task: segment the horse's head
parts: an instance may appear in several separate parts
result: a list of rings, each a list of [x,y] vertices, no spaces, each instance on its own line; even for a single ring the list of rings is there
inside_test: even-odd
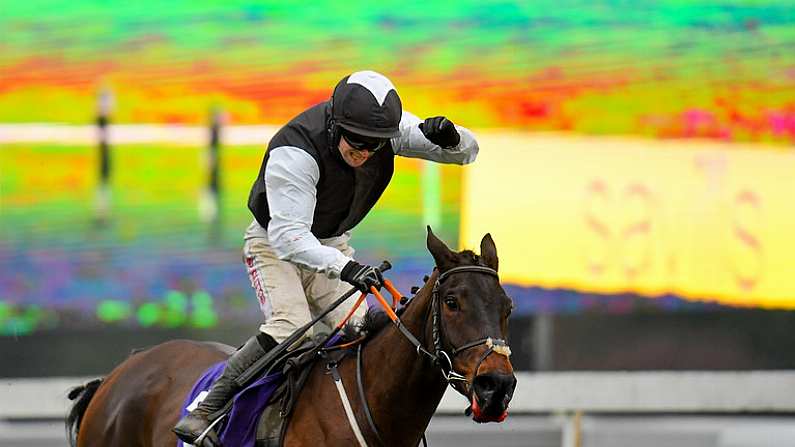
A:
[[[512,302],[501,286],[497,277],[498,259],[495,245],[489,233],[481,241],[481,252],[479,256],[470,251],[453,252],[428,228],[427,246],[435,261],[440,274],[434,289],[433,311],[437,317],[431,324],[432,338],[444,367],[448,356],[451,369],[467,379],[453,382],[454,387],[470,400],[473,419],[478,422],[501,422],[507,415],[507,409],[516,385],[516,380],[509,357],[510,350],[507,344],[508,318],[512,309]]]

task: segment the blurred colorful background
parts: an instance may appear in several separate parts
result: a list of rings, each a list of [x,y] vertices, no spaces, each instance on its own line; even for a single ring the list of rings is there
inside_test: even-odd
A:
[[[112,86],[117,99],[115,122],[199,123],[204,121],[208,103],[222,103],[235,123],[282,123],[307,106],[327,99],[334,83],[351,70],[370,67],[388,74],[401,91],[406,108],[420,114],[445,113],[474,128],[512,128],[571,131],[592,134],[635,134],[658,138],[703,137],[731,141],[764,141],[791,143],[795,140],[793,3],[786,1],[533,1],[345,2],[192,1],[164,3],[146,0],[131,3],[80,1],[5,2],[0,23],[4,35],[1,55],[0,122],[84,122],[92,121],[96,90],[103,85]]]
[[[420,116],[445,115],[481,135],[481,159],[471,167],[437,166],[401,158],[395,179],[377,208],[355,232],[353,243],[364,261],[392,260],[397,285],[406,292],[433,268],[424,246],[426,223],[453,246],[473,248],[488,231],[504,251],[505,285],[517,304],[517,316],[731,311],[738,308],[790,309],[795,307],[795,285],[788,259],[795,246],[791,198],[795,192],[795,3],[791,1],[606,1],[274,2],[268,1],[100,2],[84,1],[2,2],[0,20],[0,300],[0,334],[15,336],[61,330],[144,328],[204,330],[228,325],[251,328],[260,318],[240,257],[243,230],[251,220],[245,201],[272,131],[308,106],[328,99],[335,82],[352,71],[372,68],[392,78],[407,109]],[[209,123],[214,112],[221,123],[218,191],[208,203]],[[95,125],[99,109],[109,117],[111,170],[103,181]],[[248,129],[253,137],[230,138]]]

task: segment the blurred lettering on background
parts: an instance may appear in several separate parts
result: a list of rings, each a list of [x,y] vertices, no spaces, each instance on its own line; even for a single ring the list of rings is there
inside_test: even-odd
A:
[[[480,133],[481,152],[477,163],[464,170],[461,245],[474,248],[485,232],[491,232],[499,246],[503,279],[515,284],[610,294],[629,292],[649,296],[672,294],[695,300],[714,300],[726,305],[795,308],[795,278],[792,260],[795,244],[795,154],[769,146],[698,141],[659,141],[611,137],[581,137],[550,134]]]

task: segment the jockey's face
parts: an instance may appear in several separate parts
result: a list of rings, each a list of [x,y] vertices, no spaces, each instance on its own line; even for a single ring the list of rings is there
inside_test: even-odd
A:
[[[350,166],[356,168],[362,166],[372,154],[372,153],[366,150],[356,150],[351,147],[344,138],[340,138],[339,148],[340,152],[345,162]]]

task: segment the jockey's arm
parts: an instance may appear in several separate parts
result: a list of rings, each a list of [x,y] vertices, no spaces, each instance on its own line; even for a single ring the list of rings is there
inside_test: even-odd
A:
[[[323,273],[332,278],[339,277],[341,270],[351,259],[335,248],[324,245],[310,232],[316,203],[316,186],[320,177],[319,167],[314,159],[306,152],[296,147],[284,146],[273,149],[265,172],[265,185],[271,219],[267,229],[269,242],[278,258],[295,264],[312,271]]]
[[[392,146],[396,155],[414,158],[419,158],[442,163],[460,164],[460,165],[472,163],[477,157],[479,147],[474,135],[470,130],[458,125],[455,126],[460,136],[459,144],[450,148],[443,148],[430,142],[420,129],[419,125],[422,121],[416,115],[404,110],[402,116],[400,124],[400,136],[392,138]]]

